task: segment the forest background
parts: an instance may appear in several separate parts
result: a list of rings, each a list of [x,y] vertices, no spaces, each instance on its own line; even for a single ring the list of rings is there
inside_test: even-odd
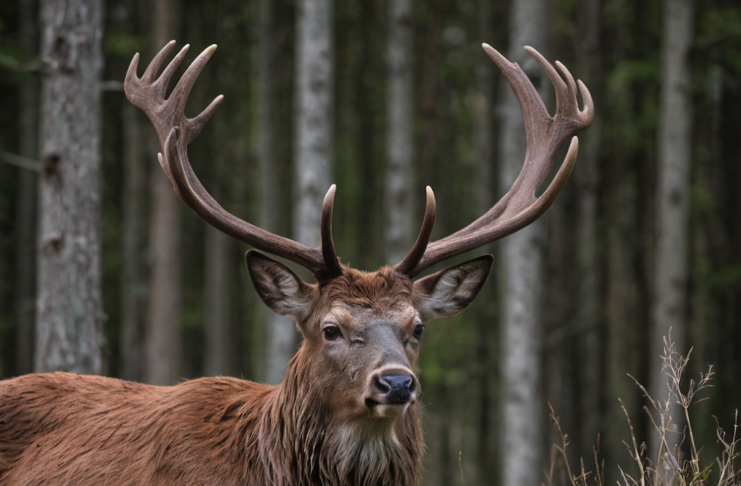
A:
[[[220,46],[195,86],[187,111],[192,116],[219,93],[227,98],[190,150],[195,172],[227,210],[274,232],[310,243],[319,222],[308,217],[331,183],[338,184],[333,231],[339,254],[356,268],[372,270],[397,260],[410,246],[421,221],[425,185],[436,191],[438,214],[433,240],[450,234],[485,212],[508,189],[524,158],[524,135],[508,86],[480,46],[485,41],[524,67],[554,113],[552,87],[521,46],[532,45],[552,61],[560,60],[588,86],[596,101],[596,122],[583,133],[575,170],[555,205],[530,229],[485,249],[495,254],[495,270],[475,303],[459,317],[429,324],[424,338],[421,365],[426,443],[423,485],[539,484],[549,461],[549,447],[560,440],[546,418],[550,402],[571,442],[572,458],[590,458],[597,442],[611,483],[633,465],[622,441],[631,437],[618,397],[630,415],[639,443],[651,435],[644,397],[628,374],[655,390],[665,390],[657,361],[668,327],[683,354],[693,347],[688,373],[697,378],[711,363],[718,374],[691,413],[695,437],[708,464],[720,453],[714,417],[729,431],[741,399],[741,73],[741,6],[734,0],[326,0],[104,0],[9,0],[0,2],[0,377],[65,368],[164,385],[203,375],[228,375],[275,383],[299,341],[291,323],[269,314],[254,292],[242,257],[247,248],[211,229],[177,200],[156,161],[158,145],[149,121],[125,99],[122,82],[133,54],[142,53],[141,69],[170,38],[193,46],[185,65],[211,43]],[[55,259],[66,241],[49,232],[47,189],[64,165],[67,147],[93,140],[81,153],[92,169],[82,170],[75,194],[93,209],[75,216],[91,228],[91,239],[80,247],[92,265],[81,326],[64,319],[64,307],[48,302],[73,287],[49,290],[50,272],[73,272]],[[54,77],[79,75],[95,81],[84,95],[96,101],[74,115],[86,121],[87,138],[49,141],[51,124],[69,119],[46,93]],[[81,12],[98,35],[98,48],[77,57],[79,73],[50,62],[69,38],[54,22],[62,12]],[[319,98],[323,146],[306,158],[300,107]],[[91,343],[92,358],[75,349],[61,362],[44,339],[54,326],[72,326],[78,348]],[[327,76],[313,84],[300,81],[313,44],[323,53],[312,72]],[[311,187],[312,171],[317,171],[322,187]]]

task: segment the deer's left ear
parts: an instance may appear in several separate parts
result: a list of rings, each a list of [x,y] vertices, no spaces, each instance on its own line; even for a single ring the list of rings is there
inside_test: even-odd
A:
[[[413,297],[415,307],[424,320],[439,318],[447,318],[458,314],[467,308],[474,300],[483,286],[490,272],[493,261],[492,255],[485,255],[459,265],[439,271],[415,282]]]
[[[254,250],[249,250],[246,255],[246,261],[253,284],[257,292],[265,304],[272,310],[281,315],[288,315],[294,317],[299,323],[310,310],[312,288],[300,279],[297,275],[284,265]]]

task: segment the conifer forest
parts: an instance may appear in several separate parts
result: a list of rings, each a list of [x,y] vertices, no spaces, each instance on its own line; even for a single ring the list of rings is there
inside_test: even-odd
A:
[[[225,210],[254,225],[313,248],[320,246],[320,215],[326,191],[336,183],[333,235],[340,262],[368,272],[400,262],[417,238],[425,211],[426,185],[435,191],[437,214],[430,242],[450,235],[482,216],[509,190],[523,166],[527,143],[521,108],[504,76],[482,47],[484,42],[521,67],[553,115],[557,98],[546,72],[524,47],[532,46],[555,66],[558,60],[590,90],[595,118],[580,134],[575,167],[555,203],[536,222],[498,241],[435,266],[421,276],[490,252],[495,257],[492,272],[474,303],[462,314],[430,322],[422,338],[418,373],[425,445],[419,484],[434,486],[641,485],[741,485],[741,328],[741,2],[727,0],[1,0],[0,5],[0,380],[36,372],[67,371],[162,385],[205,376],[230,376],[264,383],[279,384],[302,339],[292,318],[274,314],[260,299],[244,261],[247,246],[206,223],[180,201],[157,159],[162,143],[147,116],[125,98],[124,83],[131,59],[139,52],[138,76],[170,40],[178,41],[168,59],[190,44],[169,90],[203,50],[218,45],[194,86],[184,112],[193,118],[221,94],[225,98],[188,152],[192,167],[205,188]],[[536,196],[543,193],[566,157],[566,142]],[[287,263],[304,281],[314,281],[306,269]]]

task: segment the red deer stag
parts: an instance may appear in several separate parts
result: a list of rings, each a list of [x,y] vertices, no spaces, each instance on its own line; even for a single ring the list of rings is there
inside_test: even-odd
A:
[[[175,45],[171,42],[157,54],[140,79],[136,76],[139,54],[135,54],[126,76],[125,93],[131,102],[145,111],[155,127],[164,151],[159,160],[180,199],[209,224],[249,245],[307,268],[317,278],[314,284],[304,282],[287,267],[252,249],[245,257],[254,286],[265,304],[277,313],[292,316],[305,339],[279,386],[269,386],[232,378],[202,378],[163,388],[109,378],[62,373],[33,374],[0,382],[0,483],[18,485],[64,484],[73,485],[125,484],[130,485],[415,485],[423,446],[418,401],[420,386],[415,374],[423,331],[429,320],[457,315],[473,301],[488,276],[493,260],[489,254],[414,281],[413,277],[433,265],[511,234],[538,218],[555,201],[575,163],[578,141],[574,135],[590,124],[594,109],[588,90],[579,82],[584,108],[578,109],[576,83],[567,69],[557,62],[558,71],[533,49],[528,48],[555,86],[557,110],[552,118],[524,72],[488,45],[482,46],[504,74],[518,98],[524,117],[528,144],[523,170],[508,193],[482,217],[454,234],[428,244],[435,216],[435,199],[429,187],[421,231],[411,250],[400,263],[369,274],[340,264],[333,245],[331,225],[335,187],[329,189],[321,212],[321,248],[311,248],[253,226],[225,211],[205,190],[191,168],[186,151],[223,99],[219,96],[193,120],[184,116],[184,107],[194,82],[216,47],[208,47],[190,66],[167,99],[167,85],[188,50],[186,45],[157,78],[156,72]],[[548,174],[563,143],[572,136],[570,148],[554,180],[539,198],[533,194]]]

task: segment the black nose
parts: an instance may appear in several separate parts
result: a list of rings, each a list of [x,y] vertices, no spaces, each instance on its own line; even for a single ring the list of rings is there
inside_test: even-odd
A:
[[[393,404],[403,404],[410,400],[410,398],[416,387],[412,376],[408,375],[386,375],[378,378],[378,388],[383,392],[386,403]]]

